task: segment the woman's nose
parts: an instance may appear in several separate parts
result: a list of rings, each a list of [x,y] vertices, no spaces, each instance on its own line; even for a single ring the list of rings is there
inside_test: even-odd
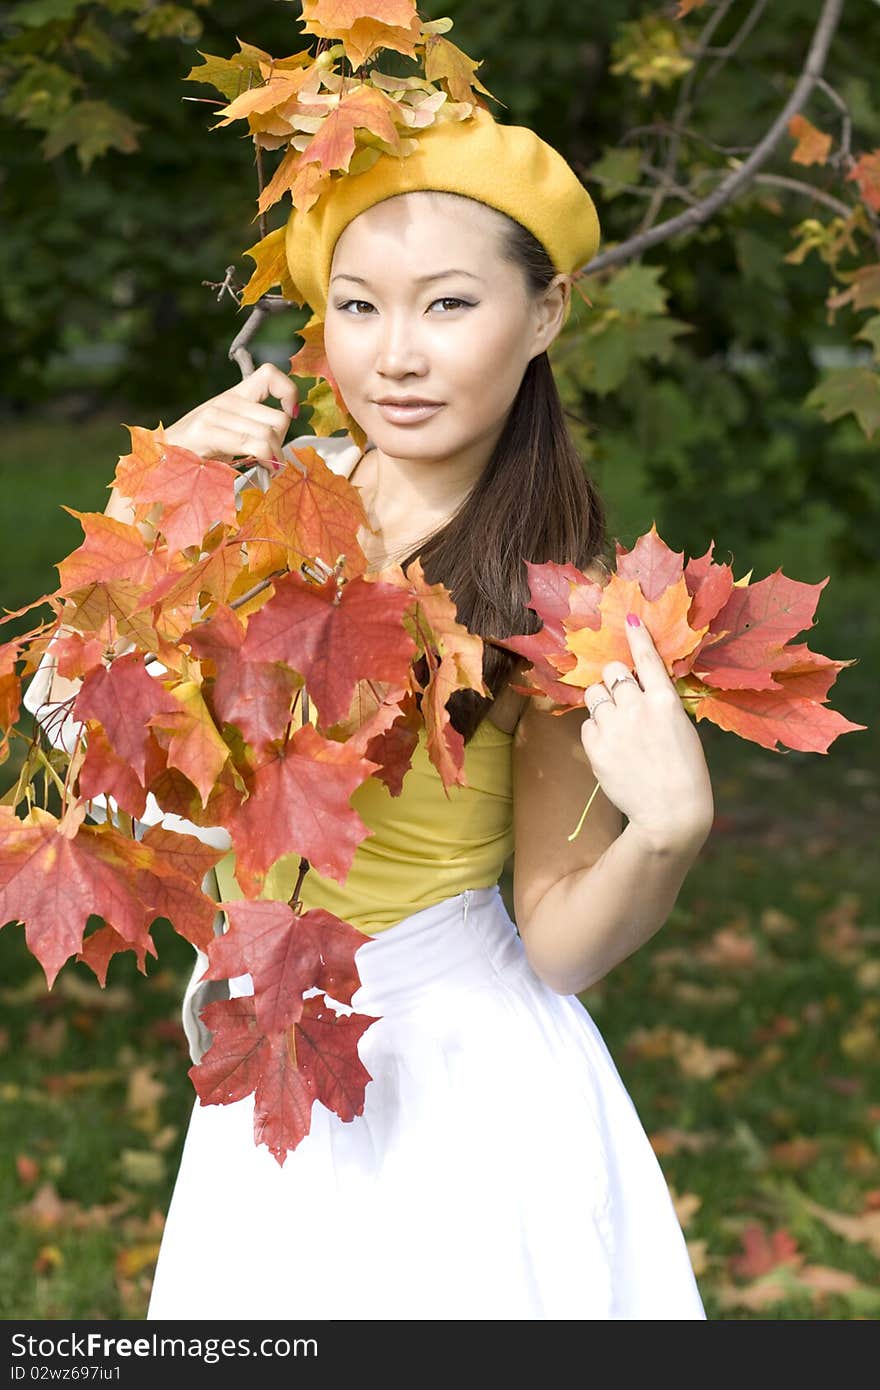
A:
[[[392,374],[397,374],[403,371],[416,372],[423,370],[426,363],[425,351],[420,339],[417,327],[413,323],[410,316],[387,315],[381,328],[377,354],[377,366],[380,371]]]

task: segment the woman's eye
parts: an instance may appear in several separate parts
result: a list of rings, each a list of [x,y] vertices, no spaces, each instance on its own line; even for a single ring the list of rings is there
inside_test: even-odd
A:
[[[348,310],[351,305],[361,305],[366,304],[369,309],[371,307],[367,301],[350,300],[344,302],[337,307],[342,310]],[[359,314],[354,316],[360,316]]]
[[[459,306],[472,307],[471,302],[454,297],[442,297],[439,299],[434,301],[434,303],[442,303],[451,304],[455,306]]]
[[[450,304],[456,307],[474,307],[473,302],[464,300],[456,297],[442,297],[432,302],[432,304]],[[366,306],[367,310],[373,307],[368,301],[350,300],[339,304],[338,308],[343,311],[347,311],[351,310],[352,306]],[[354,313],[354,316],[364,316],[359,313]]]

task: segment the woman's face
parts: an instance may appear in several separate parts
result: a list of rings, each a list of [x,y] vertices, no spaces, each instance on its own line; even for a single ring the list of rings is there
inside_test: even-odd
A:
[[[501,214],[476,200],[422,191],[398,195],[372,206],[350,222],[336,242],[331,266],[324,337],[328,363],[349,412],[383,454],[406,459],[448,458],[475,450],[485,464],[502,429],[530,359],[547,346],[561,325],[566,294],[561,282],[548,297],[530,298],[520,269],[500,256]],[[386,397],[419,397],[441,404],[424,418],[392,419],[376,402]]]

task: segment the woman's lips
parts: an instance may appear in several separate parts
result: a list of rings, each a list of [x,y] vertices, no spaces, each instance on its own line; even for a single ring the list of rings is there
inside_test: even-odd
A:
[[[404,424],[414,423],[428,418],[442,408],[442,403],[431,405],[406,406],[385,404],[376,402],[378,408],[386,419],[393,423]]]

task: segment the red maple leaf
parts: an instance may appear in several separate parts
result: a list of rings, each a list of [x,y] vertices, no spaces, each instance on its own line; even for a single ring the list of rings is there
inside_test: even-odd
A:
[[[250,619],[241,652],[246,661],[285,662],[303,676],[324,725],[335,723],[348,713],[357,681],[364,678],[397,683],[405,681],[417,646],[401,623],[410,601],[406,592],[384,582],[355,577],[340,589],[334,573],[323,584],[314,584],[291,572],[275,582],[273,596]]]
[[[200,545],[206,533],[219,522],[232,524],[236,516],[234,485],[238,472],[225,461],[203,457],[187,449],[164,443],[164,432],[160,428],[154,437],[145,431],[133,432],[133,451],[118,462],[114,483],[122,496],[144,506],[137,508],[137,514],[150,511],[152,504],[159,504],[153,525],[164,534],[170,551],[180,552],[194,545]]]
[[[0,805],[0,922],[24,921],[28,948],[42,965],[50,990],[63,963],[77,953],[90,963],[94,950],[83,952],[83,936],[90,914],[98,914],[142,959],[145,951],[153,952],[148,927],[158,915],[173,917],[177,931],[203,950],[213,938],[214,901],[148,843],[133,841],[110,825],[84,825],[85,805],[80,803],[60,821],[38,807],[32,807],[26,819],[19,819],[12,808]],[[223,852],[203,847],[205,858],[217,863]]]
[[[77,720],[96,720],[100,725],[115,756],[131,768],[143,785],[150,780],[147,770],[148,759],[152,757],[151,743],[155,743],[146,722],[158,712],[175,714],[180,707],[159,680],[147,673],[141,653],[129,653],[118,657],[108,666],[99,665],[86,674],[71,711]]]
[[[218,722],[236,725],[247,744],[263,751],[267,744],[282,737],[288,722],[292,695],[302,683],[296,672],[276,661],[245,661],[241,660],[246,630],[233,609],[224,604],[218,604],[211,617],[190,629],[183,637],[193,652],[203,659],[203,672],[212,663],[214,676],[211,701]]]
[[[311,724],[300,726],[284,746],[274,746],[264,760],[244,773],[248,796],[228,813],[226,821],[236,852],[236,875],[244,893],[251,898],[259,895],[269,869],[281,857],[295,852],[308,859],[320,873],[345,882],[357,844],[372,832],[348,801],[352,793],[378,766],[341,743],[322,738]]]
[[[751,1223],[745,1227],[741,1234],[742,1253],[728,1257],[728,1264],[732,1273],[743,1279],[755,1279],[782,1265],[797,1267],[803,1263],[804,1257],[798,1248],[797,1242],[784,1227],[769,1234],[759,1224]]]
[[[304,1000],[300,1019],[289,1029],[266,1034],[257,1020],[255,997],[248,995],[207,1003],[200,1015],[214,1036],[210,1047],[188,1073],[203,1103],[228,1104],[255,1092],[254,1125],[255,1143],[265,1143],[280,1165],[310,1130],[312,1105],[316,1098],[347,1122],[363,1112],[366,1083],[372,1078],[358,1055],[357,1043],[365,1030],[379,1019],[365,1014],[337,1014],[319,994]]]
[[[271,900],[235,900],[221,905],[229,921],[229,930],[208,945],[209,966],[202,979],[221,979],[249,973],[253,979],[257,1022],[261,1031],[269,1033],[289,1027],[301,1018],[304,992],[315,987],[348,1005],[360,982],[354,959],[357,949],[371,938],[323,909],[313,909],[297,916],[287,903]]]

